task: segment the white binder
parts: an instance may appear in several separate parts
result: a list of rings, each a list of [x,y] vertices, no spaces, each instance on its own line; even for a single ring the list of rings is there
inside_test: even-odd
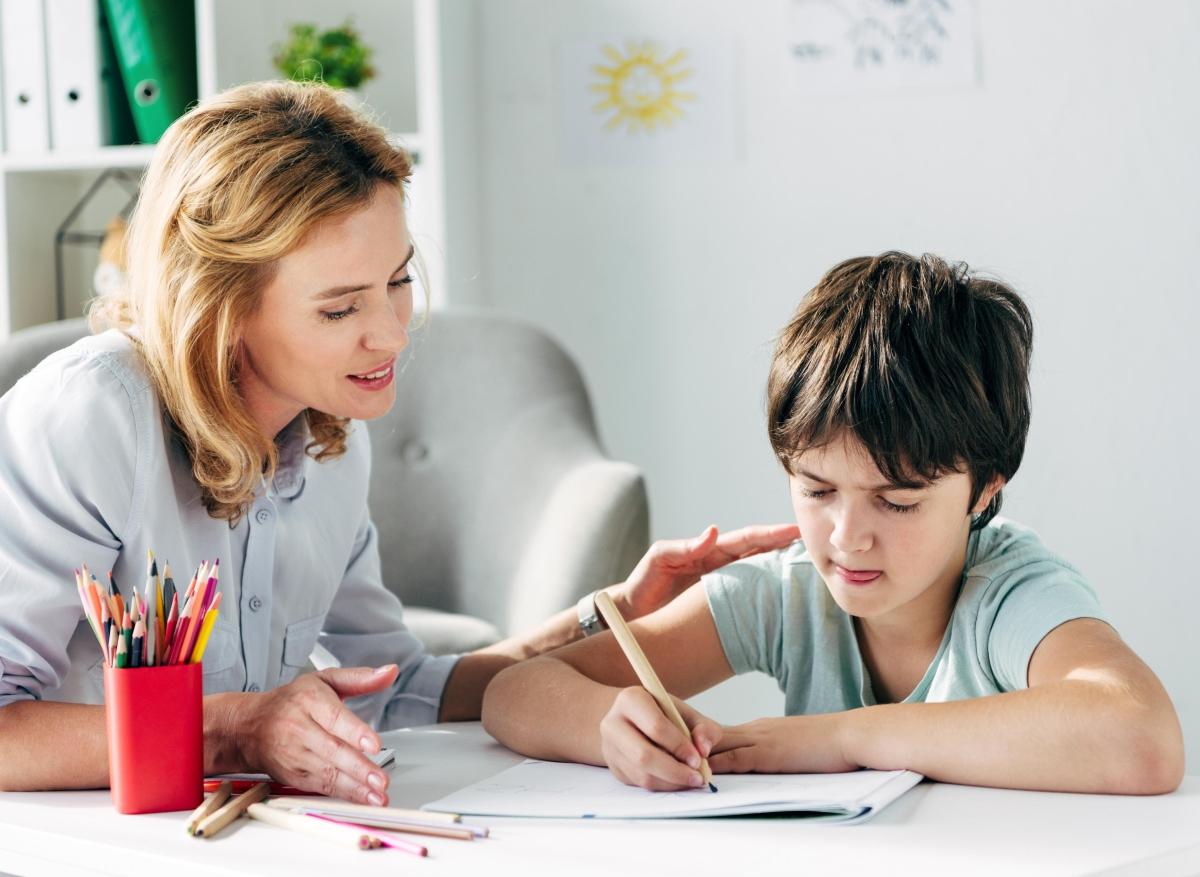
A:
[[[55,150],[70,150],[96,148],[108,143],[105,118],[106,108],[101,73],[99,0],[45,0],[46,51],[49,89],[50,143]]]
[[[6,150],[12,153],[46,151],[49,147],[49,124],[43,0],[0,0],[0,61],[2,65]]]

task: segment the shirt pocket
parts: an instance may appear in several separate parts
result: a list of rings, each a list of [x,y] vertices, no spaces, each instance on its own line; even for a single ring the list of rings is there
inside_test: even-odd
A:
[[[241,690],[241,681],[239,677],[241,643],[237,628],[233,623],[222,623],[219,619],[212,630],[202,658],[203,672],[203,688],[205,694]]]
[[[291,681],[307,666],[309,658],[323,626],[326,615],[323,614],[292,623],[286,626],[279,685],[286,684]]]

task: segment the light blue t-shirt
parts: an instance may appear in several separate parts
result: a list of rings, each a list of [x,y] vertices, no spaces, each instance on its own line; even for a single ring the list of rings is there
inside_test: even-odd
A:
[[[961,590],[938,651],[918,684],[903,702],[945,702],[1026,688],[1029,659],[1045,635],[1066,621],[1084,617],[1104,619],[1096,596],[1079,571],[1047,550],[1031,530],[999,517],[971,536]],[[707,598],[726,657],[735,673],[758,671],[774,676],[784,694],[787,716],[836,712],[876,704],[870,677],[860,652],[852,617],[837,605],[801,541],[787,548],[729,565],[704,578]]]

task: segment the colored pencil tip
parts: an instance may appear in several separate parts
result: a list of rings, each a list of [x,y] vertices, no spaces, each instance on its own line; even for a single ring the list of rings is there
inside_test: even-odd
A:
[[[713,783],[709,782],[708,787],[712,793],[716,793],[718,790],[716,786]]]

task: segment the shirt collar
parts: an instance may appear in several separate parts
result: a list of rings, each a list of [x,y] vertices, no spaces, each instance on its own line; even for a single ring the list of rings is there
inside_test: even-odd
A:
[[[278,497],[286,499],[294,498],[300,491],[303,486],[308,457],[305,452],[310,437],[305,414],[301,413],[277,435],[276,442],[278,453],[276,470],[273,482],[274,491]]]

